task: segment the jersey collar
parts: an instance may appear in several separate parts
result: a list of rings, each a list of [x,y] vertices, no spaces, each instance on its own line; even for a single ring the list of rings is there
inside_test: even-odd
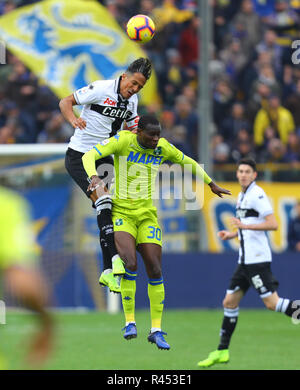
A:
[[[119,98],[123,101],[127,101],[127,99],[124,99],[121,94],[120,91],[121,78],[122,76],[119,77],[119,78],[115,80],[115,87],[114,91],[117,95],[118,93]]]
[[[146,150],[148,149],[144,147],[138,142],[137,135],[135,138],[136,143],[138,147],[144,150]]]
[[[245,188],[244,194],[248,191],[249,192],[256,184],[256,183],[254,180],[253,183],[252,181],[246,189]]]

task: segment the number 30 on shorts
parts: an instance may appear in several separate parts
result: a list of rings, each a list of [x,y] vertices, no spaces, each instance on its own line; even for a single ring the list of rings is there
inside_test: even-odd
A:
[[[161,229],[159,228],[157,228],[153,226],[148,226],[148,228],[150,233],[151,234],[146,237],[150,239],[155,239],[159,241],[161,241]]]

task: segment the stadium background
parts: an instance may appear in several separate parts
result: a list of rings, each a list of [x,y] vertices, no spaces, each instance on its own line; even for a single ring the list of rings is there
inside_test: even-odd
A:
[[[259,162],[259,181],[270,197],[280,228],[269,236],[274,255],[274,272],[280,280],[280,290],[285,296],[298,297],[297,282],[299,255],[288,250],[287,229],[300,189],[300,66],[292,62],[294,51],[291,47],[292,42],[299,39],[300,1],[211,0],[213,29],[209,66],[212,112],[212,122],[208,128],[200,128],[199,89],[201,18],[198,14],[198,3],[193,1],[114,0],[100,1],[73,1],[72,6],[66,1],[33,1],[11,0],[0,3],[0,36],[6,46],[6,63],[0,65],[0,183],[20,191],[31,203],[42,267],[52,287],[55,307],[83,307],[101,310],[107,310],[106,291],[98,286],[99,265],[98,238],[96,219],[84,196],[74,186],[64,171],[63,152],[73,131],[58,111],[58,99],[95,79],[117,77],[132,60],[144,52],[153,62],[155,74],[141,97],[140,113],[155,112],[162,122],[164,136],[188,155],[202,163],[199,147],[201,132],[207,132],[209,137],[208,151],[212,162],[210,175],[233,192],[231,198],[216,199],[205,188],[203,209],[186,212],[185,202],[174,195],[181,190],[174,181],[170,200],[158,199],[157,204],[164,237],[163,267],[167,293],[166,308],[220,308],[223,294],[237,259],[237,242],[223,243],[216,238],[216,230],[229,227],[229,219],[234,213],[234,203],[239,190],[235,180],[235,162],[241,157],[251,155]],[[156,22],[157,32],[152,41],[141,48],[127,39],[124,32],[126,21],[136,13],[148,14]],[[148,308],[145,270],[140,262],[137,286],[137,308]],[[261,307],[261,302],[250,292],[243,305],[247,307]],[[89,6],[95,15],[107,15],[93,19],[93,29],[87,17]],[[94,44],[101,45],[100,55],[95,57]],[[80,41],[83,30],[85,45]]]

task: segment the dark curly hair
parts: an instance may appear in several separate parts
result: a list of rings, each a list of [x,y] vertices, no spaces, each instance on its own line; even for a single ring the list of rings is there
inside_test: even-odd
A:
[[[143,58],[141,57],[136,60],[129,65],[126,71],[128,73],[139,73],[143,74],[147,81],[149,79],[151,75],[152,67],[151,63],[148,58]]]
[[[138,124],[138,128],[142,129],[143,130],[147,130],[148,126],[151,126],[160,127],[160,123],[156,116],[152,114],[145,114],[140,117]]]
[[[238,166],[245,164],[243,165],[248,165],[256,172],[257,172],[256,163],[254,159],[250,158],[246,158],[248,157],[244,158],[240,160],[239,159],[237,166],[240,167]]]

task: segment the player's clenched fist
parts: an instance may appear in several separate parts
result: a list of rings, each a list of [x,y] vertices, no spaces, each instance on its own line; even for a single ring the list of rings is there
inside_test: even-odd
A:
[[[223,231],[219,231],[217,234],[220,239],[224,241],[227,240],[234,238],[236,235],[236,233],[227,231],[225,230],[221,230]]]
[[[79,128],[83,130],[86,126],[86,121],[80,117],[78,118],[76,118],[71,121],[70,122],[73,128]]]

